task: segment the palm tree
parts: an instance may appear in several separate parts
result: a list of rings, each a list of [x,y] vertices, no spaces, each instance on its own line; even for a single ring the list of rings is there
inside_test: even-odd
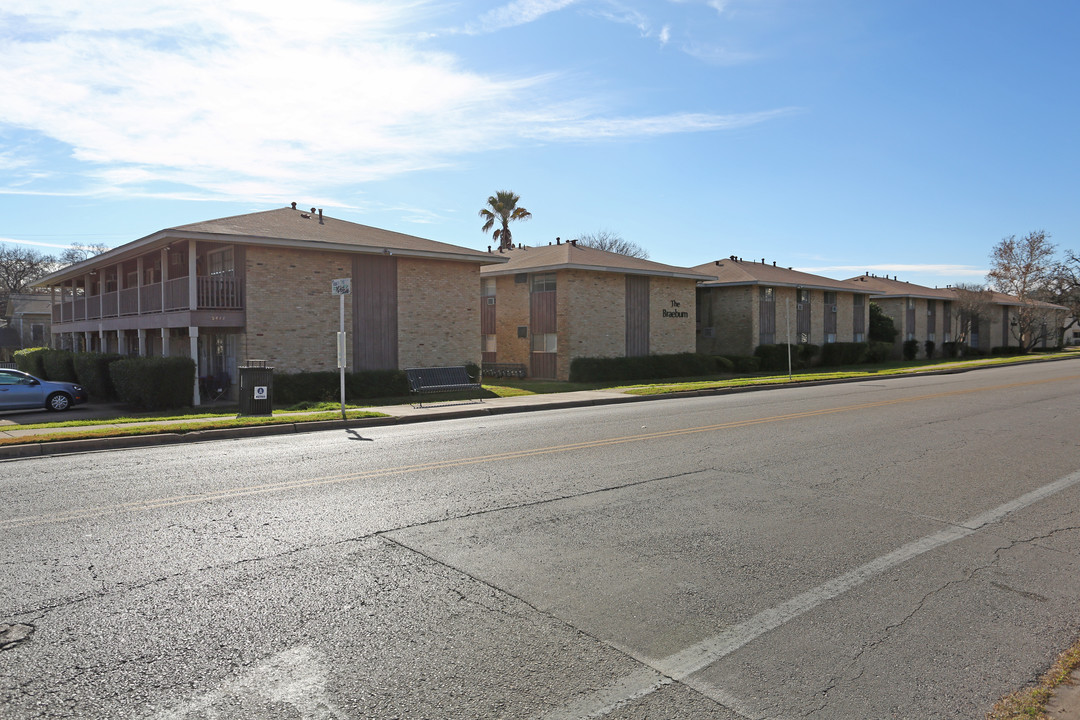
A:
[[[496,229],[493,234],[493,238],[499,242],[499,250],[512,249],[512,237],[509,224],[513,220],[528,220],[532,214],[523,207],[518,207],[519,196],[510,191],[500,190],[494,196],[490,196],[487,200],[487,206],[479,211],[479,216],[485,220],[482,231],[486,233],[494,226],[497,220],[501,224],[501,228]]]

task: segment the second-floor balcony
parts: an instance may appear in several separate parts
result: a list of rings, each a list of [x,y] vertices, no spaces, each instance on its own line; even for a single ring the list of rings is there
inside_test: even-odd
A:
[[[74,295],[67,288],[52,308],[53,323],[72,322],[167,312],[198,310],[243,310],[243,290],[241,278],[230,275],[196,277],[194,285],[195,298],[192,303],[192,284],[188,277],[184,277],[96,294],[85,294],[80,287]]]

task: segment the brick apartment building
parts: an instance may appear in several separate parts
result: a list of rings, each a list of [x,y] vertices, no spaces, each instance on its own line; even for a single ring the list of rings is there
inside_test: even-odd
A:
[[[708,275],[709,279],[699,284],[697,292],[697,351],[708,354],[745,356],[752,355],[757,346],[784,343],[821,345],[834,342],[861,342],[867,340],[870,289],[863,290],[835,280],[778,266],[774,263],[747,261],[733,257],[696,266],[693,271]]]
[[[557,239],[553,245],[519,248],[491,254],[509,259],[505,264],[481,267],[481,341],[484,363],[524,364],[529,377],[568,380],[572,360],[577,357],[620,357],[695,351],[694,304],[696,282],[708,277],[695,271],[577,245],[575,241],[563,242]]]
[[[892,321],[897,331],[894,355],[900,356],[903,342],[910,340],[919,341],[919,356],[925,356],[925,342],[932,341],[938,349],[944,343],[962,338],[966,345],[988,353],[995,347],[1019,347],[1020,341],[1015,329],[1016,312],[1023,304],[1018,298],[1000,293],[985,291],[986,302],[982,312],[972,317],[969,326],[966,317],[962,317],[958,292],[954,287],[930,288],[899,280],[895,277],[882,277],[866,274],[843,281],[850,286],[876,293],[873,300]],[[1038,347],[1056,346],[1064,320],[1065,308],[1047,303],[1038,303],[1046,312],[1047,327]]]
[[[180,355],[196,359],[198,376],[208,377],[226,373],[235,381],[238,362],[260,358],[279,371],[332,370],[337,368],[336,337],[340,320],[340,299],[331,292],[332,279],[351,279],[352,291],[345,304],[345,327],[350,343],[347,354],[349,370],[478,363],[481,357],[474,335],[481,322],[477,290],[480,266],[505,263],[505,257],[323,216],[322,210],[301,210],[293,206],[164,229],[52,274],[37,284],[52,290],[52,346],[136,355]]]

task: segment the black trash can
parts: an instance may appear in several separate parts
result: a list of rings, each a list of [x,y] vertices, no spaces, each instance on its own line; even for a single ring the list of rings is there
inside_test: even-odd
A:
[[[239,416],[272,415],[273,381],[273,368],[266,365],[266,361],[260,360],[248,360],[246,364],[238,368],[239,374],[239,388],[238,392],[239,406]]]

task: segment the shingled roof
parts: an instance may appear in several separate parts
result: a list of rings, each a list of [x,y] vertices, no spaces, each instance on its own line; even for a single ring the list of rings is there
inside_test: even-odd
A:
[[[733,257],[724,259],[696,266],[692,270],[709,275],[709,280],[701,284],[705,287],[717,287],[747,285],[757,285],[806,288],[832,291],[861,292],[844,282],[763,262],[747,261]],[[873,290],[863,290],[867,292],[873,294]]]
[[[882,277],[866,274],[845,280],[844,283],[863,290],[856,291],[867,291],[879,293],[881,298],[891,298],[912,297],[939,300],[955,300],[956,294],[949,288],[931,288],[887,277]]]
[[[533,247],[518,247],[512,250],[490,253],[495,257],[508,257],[507,264],[482,267],[480,271],[482,276],[491,276],[532,272],[543,272],[567,269],[576,269],[600,272],[680,278],[696,280],[707,280],[708,276],[683,267],[673,266],[567,242],[552,245]]]
[[[372,254],[385,254],[486,264],[494,264],[506,262],[499,255],[324,216],[321,212],[288,207],[192,223],[164,229],[64,269],[41,280],[38,285],[54,283],[84,274],[89,269],[103,264],[119,262],[174,240],[190,240]]]

